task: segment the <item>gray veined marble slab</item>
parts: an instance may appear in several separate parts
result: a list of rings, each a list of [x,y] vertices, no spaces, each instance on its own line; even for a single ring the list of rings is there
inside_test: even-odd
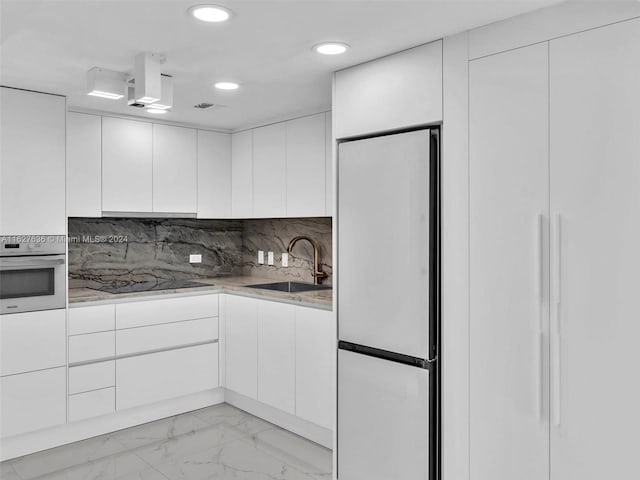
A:
[[[53,472],[60,471],[108,458],[126,451],[126,447],[107,435],[96,437],[47,450],[13,460],[10,463],[22,480],[29,480],[45,476]]]
[[[234,430],[241,436],[252,435],[265,430],[278,428],[272,424],[227,404],[221,404],[190,412],[195,416],[211,425],[218,425],[223,424]]]
[[[167,418],[151,422],[138,426],[125,429],[111,434],[113,439],[124,445],[127,449],[134,449],[158,444],[180,436],[193,434],[198,430],[208,427],[207,423],[190,414],[183,414],[176,416]]]
[[[202,452],[177,459],[155,466],[159,471],[173,480],[312,480],[312,478],[279,459],[271,456],[245,441],[240,440],[224,445],[218,446]]]
[[[108,480],[121,480],[124,478],[133,478],[140,477],[144,471],[150,470],[150,466],[132,453],[125,452],[95,461],[89,462],[66,469],[49,473],[32,480]]]
[[[0,462],[0,480],[21,480],[16,472],[12,463],[13,462]]]

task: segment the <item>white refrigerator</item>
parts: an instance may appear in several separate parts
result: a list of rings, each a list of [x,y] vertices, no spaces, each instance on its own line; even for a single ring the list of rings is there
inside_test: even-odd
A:
[[[338,146],[338,203],[337,226],[338,237],[337,306],[339,346],[338,355],[338,376],[337,471],[339,480],[436,480],[439,476],[439,367],[438,363],[440,302],[439,179],[439,129],[432,128],[340,142]]]

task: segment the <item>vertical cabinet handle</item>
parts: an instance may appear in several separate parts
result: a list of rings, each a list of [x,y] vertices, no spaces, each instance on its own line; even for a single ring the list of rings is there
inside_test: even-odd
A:
[[[561,233],[562,225],[562,219],[560,214],[556,214],[555,219],[555,253],[554,276],[554,291],[555,331],[553,335],[553,413],[553,421],[555,426],[559,428],[561,421],[561,296],[562,292],[561,288],[562,270],[561,272],[562,244],[562,237]]]
[[[538,324],[538,333],[535,348],[537,363],[536,387],[537,397],[536,404],[537,408],[538,418],[541,422],[543,420],[544,408],[543,394],[544,388],[544,373],[543,362],[544,340],[543,326],[544,312],[544,293],[543,289],[544,283],[544,216],[538,213],[537,220],[536,231],[537,259],[536,257],[538,314],[537,318]]]

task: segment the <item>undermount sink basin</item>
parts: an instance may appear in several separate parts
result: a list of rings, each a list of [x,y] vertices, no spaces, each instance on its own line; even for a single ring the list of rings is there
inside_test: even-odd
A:
[[[318,285],[300,282],[272,282],[274,283],[269,283],[250,285],[247,287],[272,290],[290,293],[321,290],[327,290],[333,288],[329,285]]]

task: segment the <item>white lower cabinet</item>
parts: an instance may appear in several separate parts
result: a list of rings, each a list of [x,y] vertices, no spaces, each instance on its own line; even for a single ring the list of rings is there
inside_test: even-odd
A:
[[[256,400],[258,396],[257,388],[258,364],[257,354],[258,350],[258,325],[257,321],[258,309],[258,300],[230,295],[226,299],[226,311],[225,315],[226,329],[226,388]]]
[[[294,305],[265,301],[259,301],[258,307],[258,401],[295,415],[295,378],[296,374],[295,353],[295,309]]]
[[[335,393],[336,377],[336,323],[332,312],[311,308],[295,307],[295,393],[296,415],[304,419],[329,429],[333,429],[336,399]]]
[[[69,368],[69,375],[68,380],[69,384],[68,391],[70,395],[111,387],[115,387],[115,360],[107,361],[72,367]]]
[[[69,422],[72,422],[108,414],[115,412],[115,387],[101,389],[72,395],[69,396],[68,414]]]
[[[34,431],[66,423],[66,366],[57,368],[1,377],[0,382],[0,434],[3,438]]]
[[[116,360],[117,377],[116,382],[116,407],[118,411],[133,407],[139,406],[186,395],[218,387],[218,343],[212,343],[192,347],[182,348],[155,353],[135,356]]]

